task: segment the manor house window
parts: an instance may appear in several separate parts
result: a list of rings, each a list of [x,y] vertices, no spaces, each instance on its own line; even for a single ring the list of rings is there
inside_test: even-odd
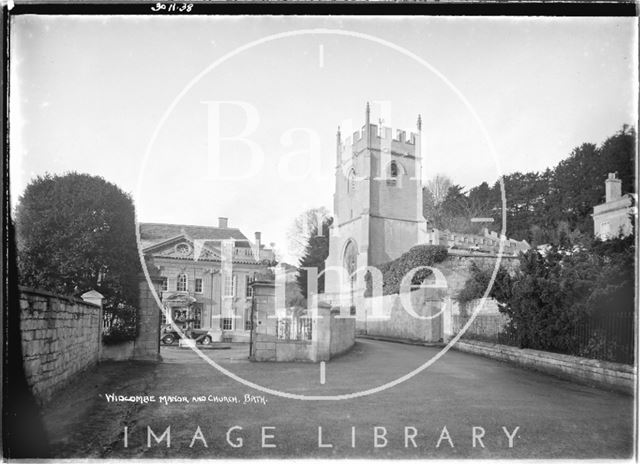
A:
[[[186,274],[179,274],[177,280],[176,290],[179,291],[187,291],[187,278]]]
[[[250,287],[251,277],[248,275],[246,275],[245,278],[245,288],[246,294],[245,292],[246,297],[252,297],[253,295],[253,290],[251,286]]]
[[[244,318],[245,322],[245,331],[248,331],[252,329],[251,316],[251,311],[249,307],[245,308]]]
[[[237,276],[235,275],[232,276],[226,275],[225,278],[224,295],[228,297],[232,296],[236,296],[237,292]]]
[[[222,330],[232,330],[233,328],[233,318],[223,318],[221,319],[222,323]]]
[[[202,293],[203,291],[202,279],[200,278],[196,278],[195,281],[195,292],[198,293]]]
[[[194,305],[192,311],[191,317],[193,320],[193,328],[196,329],[200,329],[201,327],[202,309],[202,304],[200,303],[194,303]]]
[[[168,289],[168,278],[166,277],[162,277],[161,286],[161,290],[163,291],[167,291]]]

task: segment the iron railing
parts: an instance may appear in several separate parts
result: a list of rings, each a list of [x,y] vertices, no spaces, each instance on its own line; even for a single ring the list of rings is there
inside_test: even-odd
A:
[[[575,355],[596,359],[630,364],[634,364],[635,340],[635,313],[618,313],[589,318],[575,327],[571,332],[575,345]]]
[[[635,340],[635,313],[613,313],[586,318],[567,330],[569,336],[562,349],[549,348],[548,351],[606,361],[630,364],[634,364]],[[520,346],[517,335],[508,331],[506,327],[509,321],[508,316],[501,314],[493,315],[478,315],[460,338],[483,341],[513,346]],[[470,316],[454,315],[452,319],[453,330],[454,334],[458,334],[469,320]],[[541,349],[533,341],[531,348]]]
[[[277,319],[276,330],[277,339],[282,340],[307,341],[312,340],[313,326],[313,319],[310,317],[284,317]]]

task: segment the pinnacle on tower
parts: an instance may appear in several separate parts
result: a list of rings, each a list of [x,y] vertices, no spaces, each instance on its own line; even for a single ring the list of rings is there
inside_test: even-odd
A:
[[[336,139],[336,161],[337,165],[340,165],[342,160],[341,159],[341,132],[339,124],[337,128]]]
[[[370,106],[368,101],[366,104],[366,110],[365,121],[367,129],[369,127],[370,119]]]
[[[418,116],[417,123],[417,128],[420,132],[421,131],[422,125],[422,121],[420,113]]]

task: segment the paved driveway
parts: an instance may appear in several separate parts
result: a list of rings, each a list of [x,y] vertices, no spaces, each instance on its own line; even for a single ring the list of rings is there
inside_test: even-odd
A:
[[[208,365],[189,350],[170,347],[162,349],[163,363],[106,363],[83,376],[53,400],[45,412],[45,421],[57,457],[152,457],[195,458],[199,457],[256,458],[296,457],[451,458],[596,458],[629,457],[633,450],[633,397],[576,384],[473,355],[451,351],[425,371],[395,387],[373,395],[342,401],[301,401],[269,395],[236,382]],[[367,389],[389,382],[411,371],[436,354],[439,349],[360,339],[351,352],[326,364],[326,383],[321,385],[319,364],[251,363],[246,360],[247,345],[235,345],[231,349],[202,351],[209,357],[239,376],[266,387],[304,395],[339,395]],[[107,395],[153,395],[156,402],[107,402]],[[158,438],[169,426],[170,431],[159,445],[149,433],[149,428]],[[319,428],[323,438],[319,447]]]

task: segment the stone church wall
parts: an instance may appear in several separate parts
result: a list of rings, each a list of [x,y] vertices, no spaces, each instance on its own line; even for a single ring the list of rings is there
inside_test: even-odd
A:
[[[356,331],[369,335],[426,342],[448,341],[454,334],[452,323],[452,317],[461,313],[456,297],[469,277],[469,268],[473,261],[482,268],[492,269],[496,262],[497,257],[488,255],[475,255],[468,253],[450,253],[446,260],[434,266],[443,273],[447,285],[447,289],[425,288],[412,291],[410,295],[413,311],[421,317],[430,316],[430,319],[416,318],[405,309],[398,294],[386,295],[380,297],[360,299],[357,309]],[[501,265],[512,271],[519,266],[519,260],[514,257],[503,257]],[[497,313],[495,302],[488,300],[483,308],[483,313]]]
[[[398,294],[388,295],[364,299],[361,307],[357,308],[356,328],[359,332],[375,336],[435,343],[442,340],[442,312],[444,300],[442,290],[425,288],[413,291],[409,295],[413,310],[420,318],[416,317],[406,310]]]

